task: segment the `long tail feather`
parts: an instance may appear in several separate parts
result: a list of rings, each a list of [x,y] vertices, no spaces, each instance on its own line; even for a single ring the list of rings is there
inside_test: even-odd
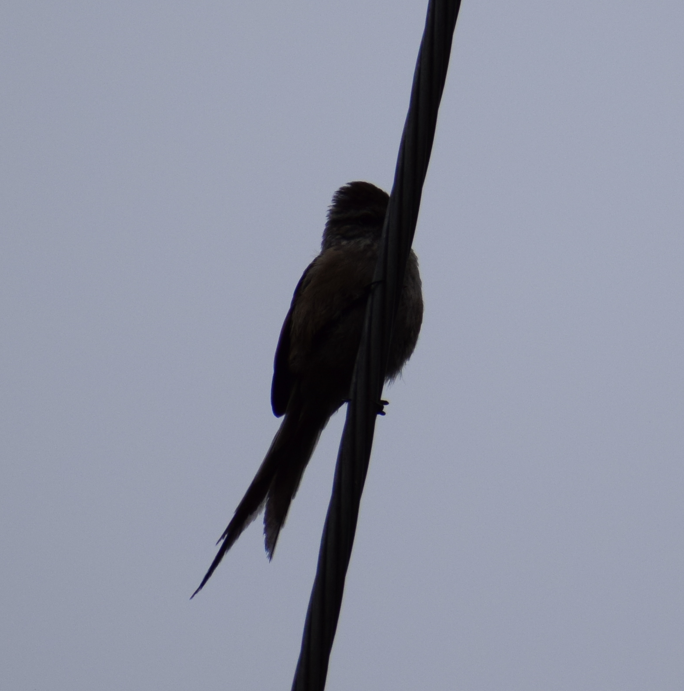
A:
[[[293,446],[288,450],[288,455],[278,467],[269,487],[264,520],[265,547],[269,560],[272,559],[279,534],[285,522],[292,501],[297,491],[306,467],[312,455],[321,433],[327,421],[318,417],[305,417],[303,414]]]
[[[266,551],[271,559],[279,532],[284,523],[290,503],[298,487],[305,468],[312,454],[327,418],[321,420],[320,415],[311,418],[300,412],[296,413],[288,412],[284,419],[261,466],[238,506],[230,522],[217,544],[222,543],[217,554],[191,599],[201,590],[213,574],[226,553],[261,510],[266,502],[267,512],[265,521]]]

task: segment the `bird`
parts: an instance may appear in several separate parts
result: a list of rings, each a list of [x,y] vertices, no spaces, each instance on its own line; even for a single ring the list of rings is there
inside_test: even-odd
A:
[[[206,574],[191,599],[204,587],[227,552],[264,507],[264,534],[267,557],[271,560],[290,506],[321,433],[332,415],[348,400],[352,376],[363,327],[366,305],[372,286],[384,219],[389,201],[388,193],[370,183],[355,180],[339,188],[333,196],[324,228],[320,252],[305,270],[297,285],[280,333],[275,355],[271,394],[271,404],[274,415],[283,419],[262,463],[219,541],[220,547]],[[422,285],[415,253],[411,249],[399,302],[387,367],[386,381],[394,381],[414,351],[423,319]]]

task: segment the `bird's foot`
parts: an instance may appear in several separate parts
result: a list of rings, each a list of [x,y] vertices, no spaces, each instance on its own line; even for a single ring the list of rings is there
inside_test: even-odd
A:
[[[377,409],[376,414],[384,416],[385,415],[384,406],[389,405],[389,401],[382,399],[374,403]],[[352,398],[346,398],[343,400],[343,404],[347,404],[351,403]]]

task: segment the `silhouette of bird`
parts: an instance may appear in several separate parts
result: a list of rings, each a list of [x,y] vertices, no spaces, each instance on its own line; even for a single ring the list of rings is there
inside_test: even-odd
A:
[[[320,253],[305,270],[297,286],[281,332],[275,355],[271,399],[274,415],[284,418],[259,469],[219,541],[221,547],[194,595],[202,589],[232,545],[265,505],[264,528],[266,553],[271,560],[292,500],[321,433],[330,418],[347,399],[364,321],[365,311],[377,260],[381,232],[389,198],[385,192],[370,183],[357,181],[341,187],[335,194],[328,212]],[[423,308],[421,283],[416,255],[411,250],[392,339],[386,380],[393,380],[414,351],[422,322]]]

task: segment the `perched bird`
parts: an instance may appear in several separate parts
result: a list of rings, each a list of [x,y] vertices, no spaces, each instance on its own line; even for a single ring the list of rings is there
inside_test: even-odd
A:
[[[386,193],[370,183],[356,181],[341,187],[334,195],[323,234],[321,252],[306,269],[295,290],[289,311],[284,321],[275,355],[271,399],[274,415],[284,418],[258,471],[219,541],[220,549],[193,597],[207,582],[228,550],[265,505],[264,530],[266,552],[271,559],[290,505],[321,433],[331,416],[347,400],[378,254],[380,236],[389,199]],[[394,379],[414,351],[422,322],[423,308],[421,285],[416,255],[411,250],[395,324],[386,377],[387,381]]]

